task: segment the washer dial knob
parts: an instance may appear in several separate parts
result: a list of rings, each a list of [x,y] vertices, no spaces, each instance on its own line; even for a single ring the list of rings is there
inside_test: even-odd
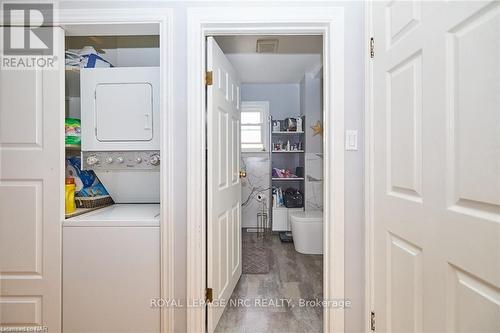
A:
[[[99,159],[95,155],[91,155],[87,157],[86,161],[88,165],[94,165],[99,163]]]
[[[125,162],[124,161],[123,157],[118,157],[116,160],[117,162],[121,164],[121,163]]]
[[[160,156],[158,154],[154,154],[150,156],[150,161],[149,159],[150,164],[154,166],[158,166],[160,163]]]
[[[105,161],[106,161],[107,164],[111,164],[113,162],[113,158],[111,157],[107,157]]]

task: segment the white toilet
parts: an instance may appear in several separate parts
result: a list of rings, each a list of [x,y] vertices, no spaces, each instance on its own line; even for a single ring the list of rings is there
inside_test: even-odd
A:
[[[323,211],[302,211],[293,213],[290,217],[293,240],[296,252],[306,254],[323,254]]]

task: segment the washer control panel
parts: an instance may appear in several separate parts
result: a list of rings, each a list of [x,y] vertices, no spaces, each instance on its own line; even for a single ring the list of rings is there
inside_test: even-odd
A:
[[[160,151],[84,151],[82,154],[82,170],[128,170],[132,169],[145,170],[152,170],[159,169],[160,161]]]

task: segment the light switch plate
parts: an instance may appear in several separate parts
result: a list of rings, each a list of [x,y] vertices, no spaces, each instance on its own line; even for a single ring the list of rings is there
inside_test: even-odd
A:
[[[346,130],[345,135],[345,150],[348,151],[354,151],[358,150],[358,131],[356,130]]]

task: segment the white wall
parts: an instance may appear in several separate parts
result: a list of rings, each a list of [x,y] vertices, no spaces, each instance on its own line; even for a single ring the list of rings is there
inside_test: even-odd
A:
[[[160,53],[158,48],[117,48],[115,49],[103,49],[106,53],[102,55],[103,58],[111,63],[115,67],[143,67],[160,66]]]
[[[362,55],[363,21],[362,2],[332,1],[232,1],[104,1],[100,2],[78,1],[64,1],[59,4],[60,8],[82,8],[87,10],[91,8],[158,7],[169,7],[174,9],[174,88],[174,132],[173,157],[176,162],[174,166],[174,213],[175,247],[175,298],[184,299],[186,292],[186,220],[187,212],[186,203],[188,199],[186,193],[187,133],[187,64],[187,8],[211,6],[227,7],[250,6],[291,6],[295,7],[322,6],[343,7],[345,11],[345,39],[346,43],[345,56],[345,124],[347,129],[358,129],[362,134],[363,98],[363,59]],[[361,332],[364,325],[363,305],[364,289],[363,274],[364,270],[363,203],[363,147],[358,151],[346,153],[345,167],[346,177],[345,217],[346,221],[345,236],[346,251],[345,255],[346,269],[345,273],[346,297],[351,299],[353,306],[345,314],[347,332]],[[176,332],[185,332],[186,322],[186,309],[177,309],[176,314]],[[359,143],[363,143],[363,138],[359,137]]]
[[[243,153],[241,157],[241,166],[247,173],[247,177],[241,179],[242,187],[242,200],[243,206],[241,210],[242,214],[241,220],[242,228],[248,228],[257,227],[257,221],[256,217],[258,213],[262,211],[262,203],[258,202],[256,197],[259,193],[265,195],[267,199],[266,202],[267,207],[269,207],[271,201],[269,196],[270,178],[270,159],[268,153]]]
[[[345,294],[352,302],[352,308],[346,311],[345,317],[346,323],[346,332],[362,332],[364,328],[367,314],[364,314],[364,215],[363,178],[364,143],[363,130],[364,95],[364,58],[363,37],[364,31],[363,2],[352,2],[345,5],[345,20],[346,24],[344,68],[345,98],[345,129],[358,129],[359,151],[346,151],[345,156]]]

